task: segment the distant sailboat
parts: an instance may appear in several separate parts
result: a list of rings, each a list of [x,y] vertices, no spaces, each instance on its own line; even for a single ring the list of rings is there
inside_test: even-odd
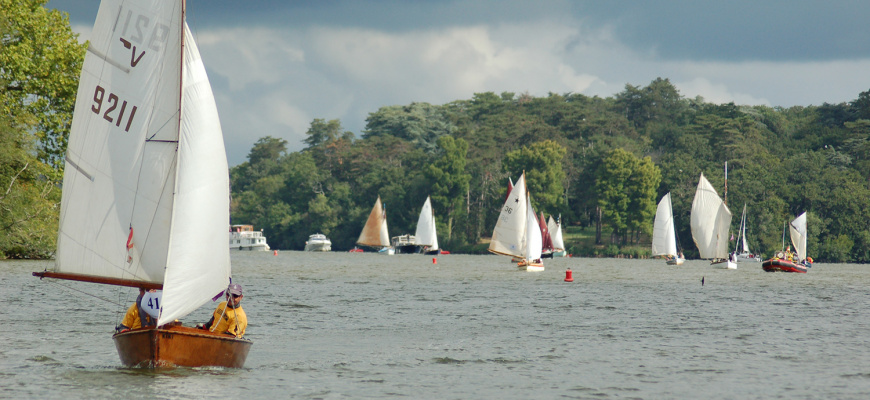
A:
[[[436,225],[434,215],[434,211],[431,204],[431,198],[427,196],[418,219],[415,235],[417,245],[422,247],[421,252],[428,254],[440,254],[440,250],[437,237]]]
[[[509,256],[520,259],[518,266],[528,271],[544,271],[544,266],[541,260],[542,239],[539,224],[530,203],[529,193],[526,188],[524,173],[516,182],[502,208],[491,239],[490,245],[488,250],[493,253]]]
[[[744,209],[742,214],[740,227],[738,233],[737,246],[742,246],[742,251],[738,252],[735,249],[736,259],[739,262],[743,261],[750,262],[758,262],[762,261],[760,256],[750,252],[746,235],[746,222],[747,206],[744,204]]]
[[[763,261],[762,266],[763,270],[769,272],[789,272],[806,273],[808,268],[812,267],[813,262],[812,258],[806,256],[807,246],[807,230],[806,211],[793,220],[788,226],[791,242],[794,247],[794,253],[790,248],[780,251],[771,259]]]
[[[378,196],[364,227],[356,243],[363,246],[367,246],[374,249],[380,253],[391,255],[395,253],[394,249],[390,244],[390,239],[388,231],[385,208],[382,204],[380,197]]]
[[[55,268],[33,274],[37,276],[148,289],[163,289],[149,298],[154,301],[148,309],[156,315],[158,325],[119,332],[112,336],[122,363],[128,366],[211,366],[242,367],[252,342],[222,333],[182,326],[179,320],[226,290],[231,281],[230,251],[227,242],[230,202],[228,165],[215,101],[198,48],[186,23],[184,1],[105,0],[101,3],[84,61],[66,155]]]
[[[667,265],[682,265],[685,259],[677,248],[676,231],[673,216],[671,198],[670,193],[667,193],[661,200],[658,205],[654,223],[652,243],[652,256],[664,256]]]
[[[554,220],[551,214],[549,218],[547,226],[551,237],[553,250],[551,254],[554,257],[565,257],[567,254],[564,243],[563,238],[561,226],[561,215],[558,220]]]
[[[722,268],[733,269],[737,268],[736,262],[730,260],[729,241],[729,232],[732,215],[726,204],[722,200],[702,172],[692,205],[691,214],[691,228],[693,239],[699,250],[701,259],[712,259],[712,264]]]

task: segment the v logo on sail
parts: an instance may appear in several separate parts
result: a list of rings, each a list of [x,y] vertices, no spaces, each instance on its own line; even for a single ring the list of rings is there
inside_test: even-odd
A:
[[[131,43],[123,38],[120,38],[120,40],[124,45],[125,48],[132,50],[131,57],[131,61],[130,63],[131,67],[135,67],[144,55],[146,51],[144,51],[136,58],[136,46],[131,44]]]

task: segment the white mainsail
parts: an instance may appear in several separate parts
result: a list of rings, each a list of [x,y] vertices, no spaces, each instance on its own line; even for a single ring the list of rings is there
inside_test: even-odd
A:
[[[374,247],[389,247],[390,244],[385,211],[379,196],[378,196],[365,225],[357,241],[357,244]]]
[[[493,232],[492,238],[488,250],[493,253],[522,258],[526,257],[527,240],[526,235],[528,220],[527,216],[528,210],[528,201],[525,182],[525,176],[523,173],[510,191],[501,211]]]
[[[730,211],[706,178],[701,174],[699,182],[692,205],[691,214],[691,228],[693,239],[700,252],[700,257],[704,259],[724,259],[728,257],[729,249],[728,243],[729,239],[728,234],[732,216]]]
[[[83,66],[66,158],[56,264],[56,272],[163,284],[163,306],[158,325],[185,316],[228,286],[231,267],[225,235],[229,226],[229,178],[224,146],[214,98],[193,37],[182,18],[182,1],[138,1],[104,0],[101,4]]]
[[[745,204],[743,212],[741,219],[740,236],[741,236],[742,248],[744,254],[749,254],[750,252],[747,241],[745,232],[746,226],[746,213],[747,207]]]
[[[432,209],[430,197],[427,196],[418,219],[415,235],[416,245],[428,246],[428,250],[438,250],[438,245],[437,236],[433,209]]]
[[[791,240],[799,259],[802,260],[806,259],[807,226],[806,215],[806,211],[793,220],[789,225],[789,229]]]
[[[652,242],[652,255],[657,256],[677,256],[676,238],[673,217],[670,193],[668,193],[659,201],[655,218]]]
[[[553,245],[555,251],[563,251],[565,248],[562,234],[561,225],[561,220],[557,221],[553,219],[552,214],[548,221],[548,231],[550,232]]]

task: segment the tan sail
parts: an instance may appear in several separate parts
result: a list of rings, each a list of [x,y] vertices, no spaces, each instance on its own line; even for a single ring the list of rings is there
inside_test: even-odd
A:
[[[357,241],[357,244],[372,247],[389,247],[390,245],[385,212],[380,197],[378,196],[364,227]]]

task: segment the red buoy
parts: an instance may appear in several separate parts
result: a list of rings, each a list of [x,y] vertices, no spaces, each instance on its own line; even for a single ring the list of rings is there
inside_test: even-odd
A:
[[[570,268],[566,270],[566,273],[565,282],[573,282],[572,271]]]
[[[437,258],[432,257],[434,258],[432,258],[432,263],[435,264],[437,264]]]
[[[278,251],[276,250],[274,250],[273,255],[276,256],[278,255]]]

